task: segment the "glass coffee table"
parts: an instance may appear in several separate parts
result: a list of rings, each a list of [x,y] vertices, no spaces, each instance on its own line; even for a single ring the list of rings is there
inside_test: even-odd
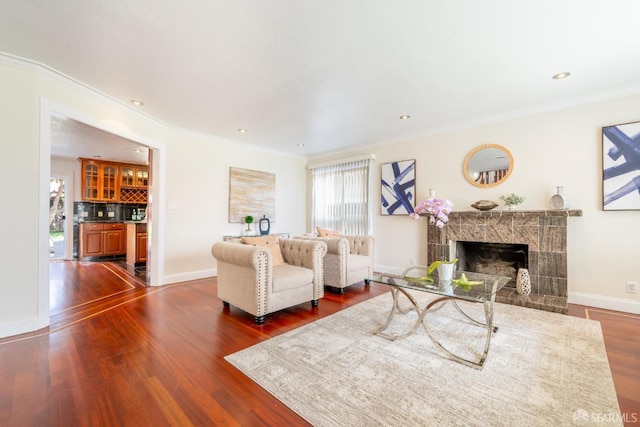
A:
[[[420,325],[424,325],[428,335],[433,342],[452,359],[474,368],[481,369],[489,352],[491,336],[499,329],[493,325],[494,304],[496,293],[510,281],[510,277],[459,271],[455,273],[452,281],[440,281],[436,272],[432,273],[433,282],[425,279],[427,267],[421,266],[412,266],[402,271],[378,274],[365,280],[369,282],[374,282],[390,286],[393,299],[393,304],[385,323],[375,331],[376,334],[390,340],[395,340],[405,338],[415,333]],[[486,329],[484,349],[479,360],[469,360],[453,353],[438,341],[430,329],[425,317],[428,311],[434,312],[441,308],[443,303],[451,302],[459,314],[475,325]],[[386,331],[396,314],[405,314],[415,310],[418,319],[408,332],[398,335],[390,334]],[[484,305],[484,321],[474,319],[463,310],[458,303],[459,301],[474,303],[480,303]],[[435,294],[436,298],[429,301],[425,307],[421,308],[410,291],[425,292]],[[401,308],[399,298],[402,294],[410,301],[411,306],[405,309]],[[466,285],[455,282],[461,278],[463,272],[468,281],[481,282]]]

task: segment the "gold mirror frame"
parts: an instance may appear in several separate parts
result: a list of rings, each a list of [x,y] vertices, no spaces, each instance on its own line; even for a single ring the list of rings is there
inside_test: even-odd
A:
[[[484,144],[473,149],[466,157],[463,164],[463,173],[468,182],[477,187],[484,188],[488,188],[496,186],[506,181],[512,172],[514,167],[513,155],[504,147],[496,144]],[[480,163],[485,164],[484,170],[479,170],[473,171],[469,170],[470,162],[473,168],[475,164]],[[506,160],[508,161],[506,169],[498,165]],[[496,153],[495,150],[499,150],[505,156],[501,156],[500,153]]]

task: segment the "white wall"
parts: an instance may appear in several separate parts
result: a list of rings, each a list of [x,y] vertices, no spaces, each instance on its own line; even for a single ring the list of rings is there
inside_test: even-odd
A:
[[[11,158],[0,171],[0,176],[5,184],[5,196],[17,209],[0,209],[0,219],[4,225],[3,240],[7,243],[0,246],[0,337],[32,331],[48,325],[48,180],[51,172],[65,174],[70,171],[70,165],[55,161],[52,168],[47,138],[48,115],[53,111],[58,111],[75,119],[155,148],[154,155],[161,153],[154,165],[154,172],[163,171],[153,177],[153,250],[158,251],[153,262],[157,262],[157,285],[215,275],[215,262],[210,253],[211,245],[225,234],[241,232],[241,224],[228,224],[228,175],[230,166],[276,173],[276,219],[271,230],[300,234],[304,232],[306,214],[305,159],[283,155],[223,141],[170,127],[90,89],[43,68],[0,56],[0,138],[5,154]],[[176,210],[167,210],[168,202],[175,203]]]
[[[559,185],[563,185],[565,195],[569,197],[571,208],[583,210],[583,217],[568,218],[568,285],[570,302],[640,313],[640,296],[626,293],[626,283],[629,279],[640,283],[640,211],[602,211],[602,148],[601,127],[640,120],[640,96],[636,95],[482,126],[373,147],[366,151],[376,154],[374,195],[376,202],[380,199],[380,163],[416,158],[417,198],[421,200],[427,197],[429,188],[436,188],[437,196],[451,199],[455,210],[473,210],[469,205],[478,199],[489,199],[500,203],[499,195],[514,192],[527,197],[521,209],[550,209],[549,201]],[[412,257],[419,263],[426,263],[426,219],[414,220],[405,216],[381,216],[376,205],[374,218],[375,248],[375,263],[379,268],[405,266]],[[504,145],[514,156],[515,168],[507,182],[490,189],[477,188],[467,182],[462,173],[463,159],[472,148],[485,143]],[[315,162],[357,153],[342,153],[311,160]]]
[[[4,336],[3,329],[11,331],[24,326],[35,329],[39,326],[35,315],[38,310],[38,272],[36,266],[39,259],[38,246],[38,198],[38,119],[37,100],[35,96],[35,75],[15,68],[0,67],[0,139],[0,143],[6,156],[0,171],[0,180],[3,184],[3,209],[0,209],[0,222],[3,227],[2,236],[4,241],[0,245],[0,336]]]
[[[271,232],[288,232],[293,234],[303,234],[306,215],[305,158],[293,157],[253,149],[246,145],[217,142],[209,137],[181,131],[170,131],[167,138],[167,156],[166,185],[166,202],[175,204],[176,210],[166,210],[166,246],[165,277],[171,282],[187,280],[196,276],[204,277],[214,275],[215,262],[210,253],[212,243],[221,239],[224,234],[242,235],[243,224],[228,222],[229,178],[229,167],[235,167],[272,173],[276,174],[276,219],[271,225]],[[253,217],[260,218],[263,213],[255,212]]]

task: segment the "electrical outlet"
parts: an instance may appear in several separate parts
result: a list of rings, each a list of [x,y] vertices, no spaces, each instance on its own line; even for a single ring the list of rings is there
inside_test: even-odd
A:
[[[414,258],[410,258],[409,263],[411,265],[415,265],[415,260]]]
[[[638,293],[638,283],[634,281],[628,281],[626,285],[627,291],[629,293]]]

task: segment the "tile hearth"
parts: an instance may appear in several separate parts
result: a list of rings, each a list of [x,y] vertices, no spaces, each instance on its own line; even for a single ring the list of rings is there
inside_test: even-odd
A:
[[[567,313],[567,217],[582,216],[582,210],[503,211],[471,211],[451,212],[445,234],[432,225],[428,225],[428,263],[438,259],[438,254],[448,252],[450,245],[460,241],[475,242],[523,244],[528,246],[528,266],[532,286],[531,295],[525,297],[518,294],[514,288],[504,288],[497,296],[496,301],[522,306],[560,313]]]

